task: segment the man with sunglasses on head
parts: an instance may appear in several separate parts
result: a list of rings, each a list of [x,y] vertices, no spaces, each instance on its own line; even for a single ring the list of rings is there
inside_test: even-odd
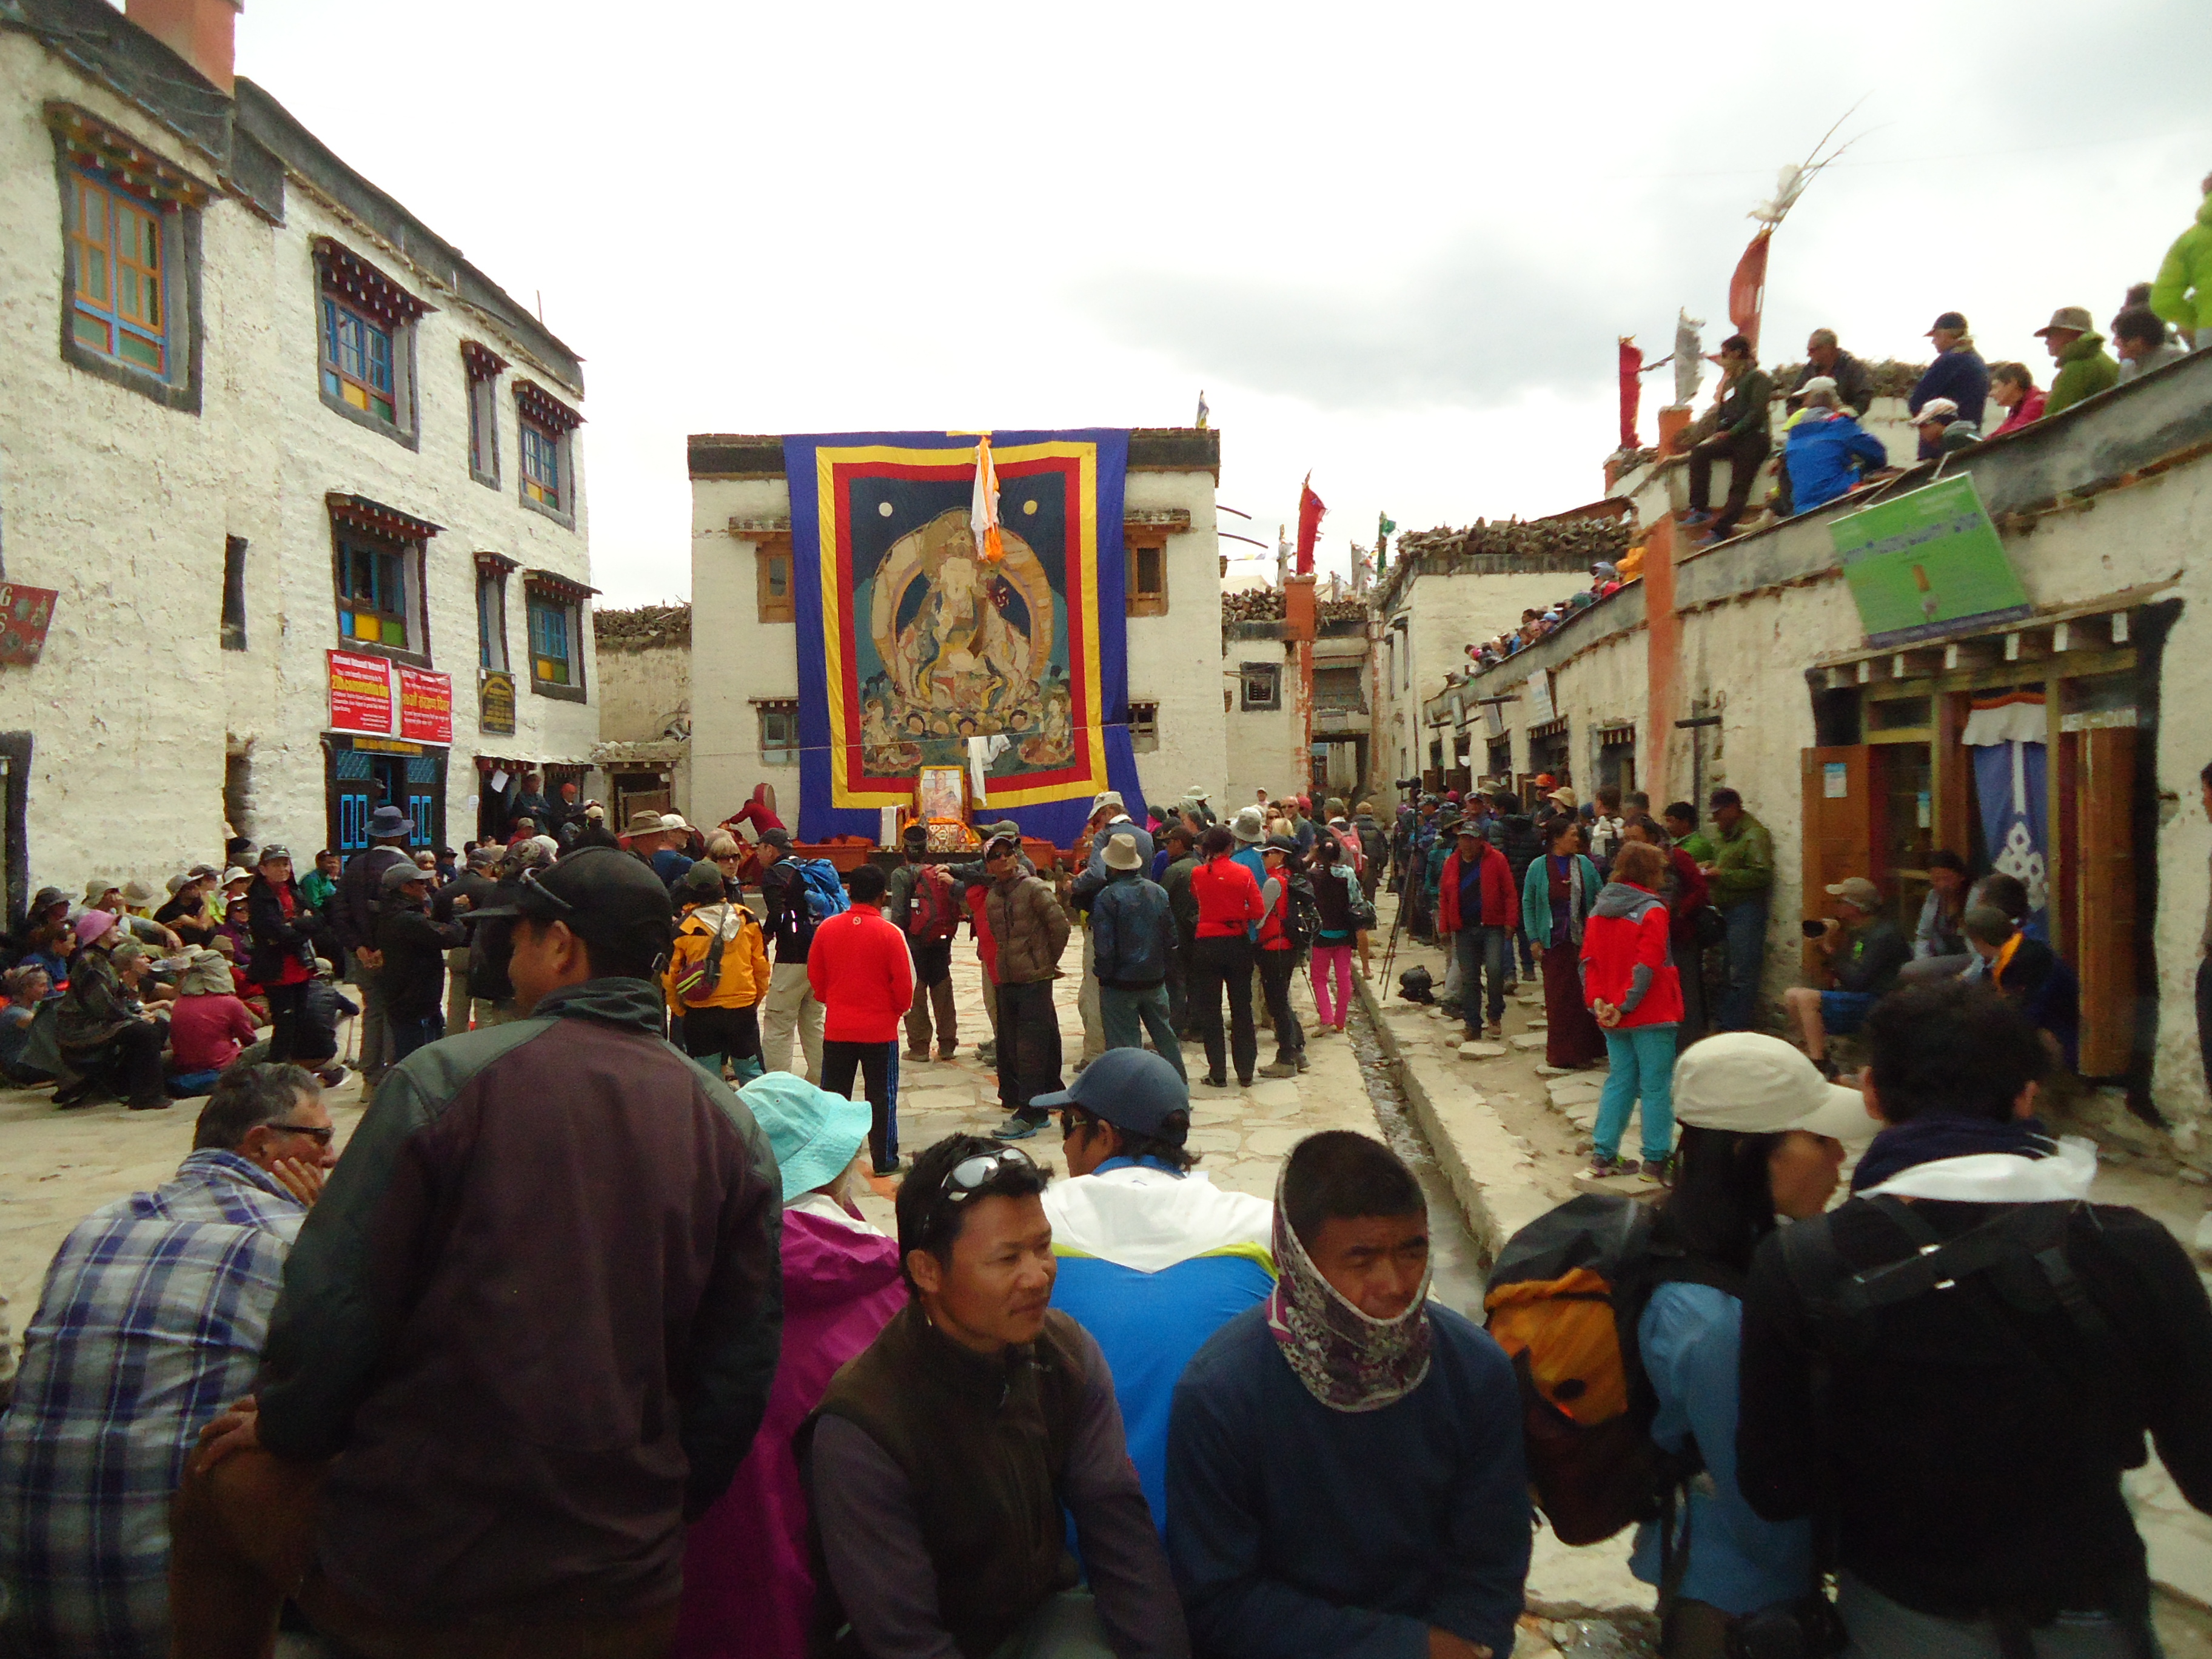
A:
[[[169,1499],[201,1427],[215,1411],[250,1389],[288,1252],[336,1157],[331,1123],[315,1078],[295,1066],[244,1064],[225,1071],[200,1112],[191,1152],[167,1183],[104,1206],[74,1228],[55,1256],[27,1333],[13,1408],[0,1419],[0,1650],[11,1652],[166,1655],[168,1651]]]
[[[658,966],[670,947],[671,905],[661,879],[623,851],[593,848],[520,874],[511,900],[474,914],[511,927],[514,1022],[428,1044],[392,1069],[289,1261],[253,1403],[215,1423],[178,1498],[174,1607],[178,1656],[264,1652],[288,1593],[334,1647],[363,1656],[505,1652],[636,1659],[665,1653],[676,1626],[686,1519],[698,1517],[728,1484],[760,1424],[777,1363],[781,1323],[781,1179],[765,1138],[728,1085],[663,1040]]]
[[[1127,1451],[1111,1378],[1097,1344],[1070,1316],[1049,1307],[1055,1275],[1052,1228],[1042,1202],[1048,1174],[1019,1149],[975,1136],[952,1135],[921,1152],[896,1198],[899,1252],[912,1299],[864,1353],[841,1370],[801,1438],[828,1575],[837,1651],[880,1659],[937,1659],[1002,1654],[1038,1659],[1184,1659],[1190,1649],[1163,1550]],[[1070,1516],[1090,1586],[1082,1593],[1066,1542]]]

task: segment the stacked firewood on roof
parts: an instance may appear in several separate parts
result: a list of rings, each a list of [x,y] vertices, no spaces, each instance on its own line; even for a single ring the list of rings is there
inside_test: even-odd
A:
[[[691,605],[688,602],[621,609],[596,609],[592,614],[594,637],[599,647],[633,652],[664,647],[689,647],[691,636]]]

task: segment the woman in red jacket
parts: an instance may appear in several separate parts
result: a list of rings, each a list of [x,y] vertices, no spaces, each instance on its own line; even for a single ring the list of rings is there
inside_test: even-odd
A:
[[[862,864],[846,878],[851,908],[819,924],[809,948],[806,965],[811,990],[824,1008],[821,1086],[833,1095],[848,1098],[856,1070],[864,1079],[872,1115],[870,1144],[875,1174],[888,1175],[898,1171],[891,1056],[913,997],[913,966],[906,934],[880,915],[888,882],[880,867]]]
[[[1656,846],[1669,860],[1669,874],[1660,890],[1670,917],[1670,950],[1683,1000],[1683,1012],[1677,1035],[1677,1052],[1705,1034],[1705,1000],[1703,981],[1703,948],[1698,939],[1698,916],[1711,907],[1710,884],[1692,857],[1668,838],[1663,827],[1649,815],[1638,815],[1625,820],[1624,840]]]
[[[1664,1182],[1671,1162],[1674,1137],[1671,1081],[1682,1006],[1679,981],[1669,954],[1670,917],[1658,890],[1667,877],[1669,861],[1659,848],[1638,842],[1625,844],[1614,862],[1613,878],[1601,891],[1584,926],[1581,966],[1585,998],[1606,1038],[1611,1068],[1601,1093],[1589,1177],[1638,1174],[1637,1161],[1617,1156],[1630,1111],[1640,1095],[1644,1178]]]
[[[1226,1087],[1221,1002],[1225,988],[1230,1005],[1229,1045],[1240,1087],[1251,1085],[1256,1064],[1256,1042],[1250,996],[1255,955],[1249,928],[1267,914],[1252,872],[1232,857],[1237,844],[1229,827],[1216,824],[1201,841],[1202,860],[1191,873],[1190,888],[1200,913],[1191,956],[1188,1006],[1197,1020],[1209,1063],[1204,1083],[1216,1088]]]

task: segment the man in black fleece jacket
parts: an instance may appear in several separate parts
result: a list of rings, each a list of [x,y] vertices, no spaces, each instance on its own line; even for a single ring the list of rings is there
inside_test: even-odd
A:
[[[2146,1431],[2187,1500],[2212,1513],[2212,1306],[2189,1258],[2160,1224],[2135,1210],[2087,1201],[2095,1156],[2086,1142],[2053,1143],[2031,1115],[2047,1051],[2019,1010],[1989,988],[1943,980],[1895,992],[1867,1020],[1869,1109],[1888,1125],[1860,1160],[1850,1202],[1769,1237],[1759,1249],[1745,1301],[1737,1452],[1739,1485],[1753,1510],[1776,1522],[1833,1507],[1841,1614],[1865,1659],[1917,1659],[1933,1652],[2023,1652],[2063,1618],[2070,1655],[2150,1654],[2147,1560],[2120,1486],[2124,1471],[2144,1464]],[[1851,1316],[1832,1310],[1832,1297],[1846,1285],[1897,1283],[1917,1271],[1936,1283]],[[1919,1253],[2002,1223],[2005,1246],[1979,1271],[1954,1257]]]

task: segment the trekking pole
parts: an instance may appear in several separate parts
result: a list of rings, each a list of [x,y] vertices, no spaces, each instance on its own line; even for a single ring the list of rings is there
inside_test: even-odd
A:
[[[1380,982],[1383,988],[1382,994],[1387,997],[1391,967],[1399,938],[1405,921],[1407,908],[1406,895],[1401,891],[1398,896],[1398,904],[1394,915],[1393,925],[1388,939]]]

